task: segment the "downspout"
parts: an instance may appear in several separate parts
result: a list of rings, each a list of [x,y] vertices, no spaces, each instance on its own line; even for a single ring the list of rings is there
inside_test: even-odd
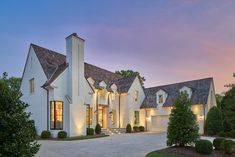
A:
[[[206,114],[205,112],[207,111],[205,111],[206,109],[205,110],[206,106],[205,104],[203,105],[204,111],[204,117],[203,130],[204,135],[205,133],[205,126]]]
[[[47,108],[46,106],[47,110],[47,117],[46,115],[47,123],[47,131],[49,131],[49,115],[48,117],[49,113],[49,90],[45,87],[42,86],[43,89],[46,90],[47,94],[47,104],[46,102]]]
[[[120,120],[120,105],[121,107],[120,102],[121,98],[121,94],[119,94],[119,129],[120,127],[120,123],[121,125]]]
[[[99,121],[98,117],[99,111],[98,107],[99,109],[98,100],[98,94],[99,90],[97,90],[96,103],[96,122],[98,125],[98,119]]]

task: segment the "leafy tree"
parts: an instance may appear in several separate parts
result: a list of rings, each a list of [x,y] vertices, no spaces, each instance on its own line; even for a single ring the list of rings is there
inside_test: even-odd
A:
[[[142,86],[144,85],[145,78],[141,76],[139,72],[131,70],[119,70],[121,71],[116,71],[115,73],[120,75],[124,77],[138,76]]]
[[[33,156],[38,152],[40,145],[36,141],[36,132],[34,124],[34,121],[30,119],[30,114],[24,111],[29,106],[20,100],[21,93],[13,86],[10,85],[12,84],[8,81],[6,73],[0,79],[0,151],[0,156],[15,157],[15,156],[20,157],[29,157]]]
[[[207,116],[205,123],[205,134],[208,135],[216,135],[221,132],[223,132],[223,121],[221,112],[218,108],[214,106],[214,107],[211,108],[208,113]]]
[[[233,130],[235,130],[235,86],[234,86],[230,88],[229,91],[226,92],[225,95],[222,100],[221,105],[223,115],[224,119],[227,123],[230,123]]]
[[[4,71],[2,78],[3,79],[7,82],[11,89],[16,91],[20,89],[21,79],[22,78],[17,77],[13,77],[7,78],[8,76],[9,75],[5,72]]]
[[[167,131],[167,145],[170,146],[174,145],[183,147],[181,146],[191,145],[195,143],[198,139],[199,138],[199,134],[198,133],[199,129],[198,125],[196,121],[196,117],[193,113],[191,109],[191,104],[192,104],[186,92],[181,92],[180,94],[175,101],[173,109],[171,111]]]

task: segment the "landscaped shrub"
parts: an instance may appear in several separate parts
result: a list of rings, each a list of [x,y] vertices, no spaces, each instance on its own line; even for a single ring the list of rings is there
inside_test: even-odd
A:
[[[207,116],[205,124],[205,134],[208,135],[216,135],[221,132],[223,131],[223,124],[221,111],[216,107],[215,106],[211,108],[208,113]]]
[[[57,137],[62,139],[67,137],[67,132],[65,131],[59,131]]]
[[[195,147],[196,151],[201,154],[211,154],[213,150],[213,146],[211,142],[208,140],[200,140],[196,142]]]
[[[235,138],[235,130],[233,130],[229,132],[228,131],[227,136],[231,138]]]
[[[95,128],[95,132],[96,134],[100,134],[101,132],[101,127],[99,123],[98,123]]]
[[[92,128],[87,128],[87,135],[94,135],[94,129]]]
[[[191,104],[192,104],[186,92],[181,92],[181,94],[179,95],[174,103],[174,107],[171,111],[167,131],[167,145],[170,146],[174,145],[177,146],[193,145],[198,139],[199,138],[199,134],[198,133],[199,129],[198,125],[196,121],[196,117],[193,113],[191,109]]]
[[[224,141],[223,141],[222,145],[223,149],[226,154],[233,154],[235,151],[235,142],[231,140],[226,140]]]
[[[129,124],[127,124],[126,129],[126,133],[131,133],[132,131],[131,125]]]
[[[223,121],[224,132],[230,132],[232,130],[232,126],[230,122],[226,119]]]
[[[42,139],[46,139],[51,137],[51,133],[49,131],[45,130],[41,132],[41,137]]]
[[[139,126],[139,131],[144,132],[145,131],[145,127],[143,126]]]
[[[133,129],[134,132],[139,132],[139,127],[138,126],[134,126]]]
[[[225,139],[226,138],[220,137],[219,138],[215,138],[213,141],[213,146],[214,146],[216,150],[221,150],[222,148],[221,149],[222,144]]]
[[[226,133],[222,132],[221,132],[217,135],[220,137],[225,137],[226,135]]]

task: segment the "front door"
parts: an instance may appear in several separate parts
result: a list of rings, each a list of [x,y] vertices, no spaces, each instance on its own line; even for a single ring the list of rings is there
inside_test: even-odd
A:
[[[98,121],[100,125],[102,128],[106,128],[107,127],[106,122],[107,124],[107,115],[106,111],[107,113],[107,108],[103,106],[99,106],[98,117],[99,121]]]

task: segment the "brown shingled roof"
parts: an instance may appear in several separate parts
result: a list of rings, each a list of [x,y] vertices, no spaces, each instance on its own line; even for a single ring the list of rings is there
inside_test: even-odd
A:
[[[43,84],[44,87],[50,85],[64,70],[68,67],[68,63],[66,63],[66,56],[57,52],[44,48],[34,44],[31,44],[36,54],[47,78],[48,79],[44,85]],[[93,65],[86,63],[85,64],[85,77],[87,78],[92,77],[97,84],[102,81],[105,81],[108,86],[109,86],[114,83],[117,85],[119,93],[120,92],[127,92],[132,84],[133,80],[134,81],[133,77],[124,78],[120,75],[112,72]]]

